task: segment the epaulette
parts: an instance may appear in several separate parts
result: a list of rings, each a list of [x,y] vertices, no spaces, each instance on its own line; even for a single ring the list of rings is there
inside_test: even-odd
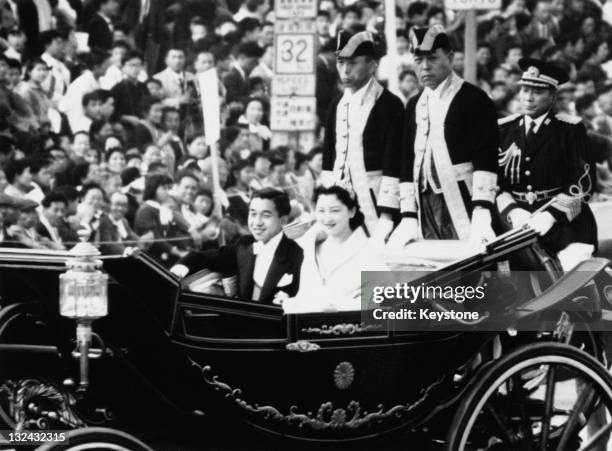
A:
[[[571,124],[577,124],[581,122],[582,121],[581,117],[561,112],[560,112],[555,115],[555,118],[563,122],[565,122]]]
[[[509,116],[507,116],[503,118],[498,119],[498,125],[502,125],[510,122],[513,121],[521,116],[521,114],[520,113],[516,113]]]

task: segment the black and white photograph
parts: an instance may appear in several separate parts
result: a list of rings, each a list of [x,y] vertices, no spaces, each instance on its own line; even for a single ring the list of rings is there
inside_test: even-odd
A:
[[[612,451],[612,0],[0,0],[0,451]]]

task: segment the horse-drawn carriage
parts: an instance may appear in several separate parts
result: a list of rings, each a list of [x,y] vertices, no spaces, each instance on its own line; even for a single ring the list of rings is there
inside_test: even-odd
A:
[[[432,274],[471,278],[486,271],[490,282],[495,282],[498,266],[529,265],[538,271],[528,277],[528,295],[506,283],[496,293],[510,332],[482,328],[487,320],[461,324],[462,331],[412,331],[363,321],[362,312],[329,312],[286,315],[280,306],[192,291],[193,279],[181,282],[146,254],[103,258],[103,269],[108,275],[108,314],[94,322],[91,349],[81,349],[81,358],[75,358],[74,322],[59,313],[60,274],[66,272],[67,253],[2,249],[0,253],[0,429],[25,430],[58,430],[107,425],[139,435],[142,431],[196,429],[202,424],[234,425],[239,422],[269,435],[315,443],[360,440],[408,430],[426,430],[449,450],[548,450],[601,449],[612,429],[606,416],[612,411],[612,378],[605,367],[601,342],[595,329],[601,328],[612,305],[612,277],[606,259],[591,259],[562,277],[551,260],[537,250],[537,236],[529,230],[505,234],[480,253],[463,258]],[[548,325],[538,331],[513,333],[524,323]],[[97,437],[98,446],[113,439]]]

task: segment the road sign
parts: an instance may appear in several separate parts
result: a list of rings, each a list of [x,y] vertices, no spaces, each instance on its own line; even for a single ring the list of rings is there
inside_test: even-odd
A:
[[[274,76],[272,80],[272,96],[315,96],[316,82],[314,74],[280,74]]]
[[[310,97],[272,97],[271,102],[271,129],[281,131],[294,131],[315,130],[316,102],[316,98],[312,96]]]
[[[315,21],[311,20],[305,20],[276,20],[274,23],[274,32],[278,34],[295,33],[300,33],[298,34],[307,33],[316,34],[316,26]]]
[[[276,46],[275,44],[276,57],[275,72],[279,74],[303,74],[314,73],[315,50],[313,34],[281,34],[276,36]]]
[[[275,19],[307,18],[316,19],[318,0],[275,0]]]
[[[469,9],[488,10],[501,9],[502,4],[501,0],[445,0],[445,8],[453,10],[471,10]]]

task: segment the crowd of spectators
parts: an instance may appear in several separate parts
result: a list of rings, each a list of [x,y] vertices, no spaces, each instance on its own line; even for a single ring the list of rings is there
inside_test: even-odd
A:
[[[292,199],[291,220],[298,224],[309,219],[313,190],[321,172],[322,152],[319,142],[311,150],[271,145],[269,110],[274,61],[274,13],[268,0],[0,0],[0,241],[6,246],[58,249],[70,248],[79,238],[78,231],[83,228],[105,253],[121,252],[127,244],[144,247],[168,266],[189,249],[213,247],[247,233],[248,198],[253,190],[268,186],[284,189]],[[521,76],[518,60],[527,55],[557,62],[571,74],[571,81],[559,91],[558,110],[583,117],[597,150],[598,192],[605,197],[612,189],[607,158],[612,127],[612,0],[602,5],[595,0],[505,0],[502,10],[478,14],[477,84],[494,99],[500,118],[518,111],[517,83]],[[330,101],[341,92],[335,66],[335,37],[338,30],[371,30],[380,36],[381,55],[385,53],[383,3],[377,0],[320,0],[316,23],[318,46],[316,54],[318,124],[324,124]],[[381,56],[377,78],[384,84],[397,73],[399,82],[396,94],[405,101],[420,90],[409,49],[408,33],[411,27],[443,23],[455,44],[454,69],[463,74],[464,13],[445,10],[441,1],[428,2],[398,0],[396,9],[397,57]],[[214,67],[218,71],[222,121],[221,140],[210,148],[204,135],[200,88],[196,75]],[[217,155],[219,180],[223,191],[213,196],[211,151]]]

